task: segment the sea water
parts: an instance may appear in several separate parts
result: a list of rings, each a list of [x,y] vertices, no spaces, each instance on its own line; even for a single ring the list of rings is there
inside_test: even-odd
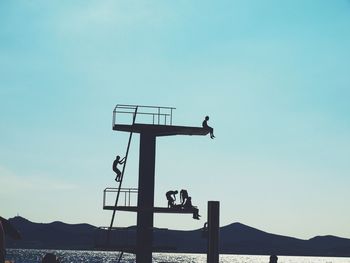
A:
[[[43,256],[47,253],[53,253],[59,257],[61,263],[110,263],[115,262],[119,255],[119,252],[93,251],[65,250],[46,250],[24,249],[7,249],[6,259],[14,261],[16,263],[40,263]],[[164,253],[153,253],[153,263],[162,262],[166,262],[171,263],[175,262],[194,263],[206,263],[206,254],[186,254]],[[350,258],[318,257],[306,257],[284,256],[278,256],[278,263],[350,263]],[[220,263],[269,263],[269,256],[232,255],[220,255]],[[123,263],[135,262],[135,256],[132,254],[124,254],[121,262]]]

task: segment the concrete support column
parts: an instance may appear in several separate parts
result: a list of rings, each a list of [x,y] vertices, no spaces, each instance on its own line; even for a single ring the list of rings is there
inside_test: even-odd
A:
[[[220,207],[219,201],[208,201],[208,243],[207,262],[210,263],[219,263],[219,205]]]
[[[153,226],[153,215],[154,197],[155,175],[155,160],[156,138],[153,134],[147,133],[140,133],[140,144],[139,167],[138,201],[137,224],[137,236],[136,259],[136,263],[151,263],[152,261]]]

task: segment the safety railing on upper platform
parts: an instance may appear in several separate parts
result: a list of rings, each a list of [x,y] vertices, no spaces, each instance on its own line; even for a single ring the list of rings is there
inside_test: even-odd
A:
[[[138,189],[136,188],[120,188],[120,196],[122,199],[118,206],[136,206],[137,202],[137,197]],[[103,194],[103,207],[110,206],[115,206],[115,199],[119,189],[117,188],[105,188]]]
[[[150,106],[138,105],[131,105],[117,104],[113,111],[113,124],[112,122],[113,128],[117,124],[131,124],[135,113],[135,109],[137,108],[137,115],[135,119],[135,123],[143,124],[164,125],[172,125],[173,121],[173,111],[177,108],[171,107]]]

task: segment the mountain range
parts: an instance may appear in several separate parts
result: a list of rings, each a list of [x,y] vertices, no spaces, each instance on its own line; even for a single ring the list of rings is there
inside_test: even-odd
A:
[[[342,238],[334,236],[319,236],[306,240],[285,236],[268,233],[240,223],[234,223],[220,228],[220,253],[233,254],[266,255],[275,254],[280,255],[303,256],[337,256],[350,257],[350,239]],[[105,243],[107,231],[88,224],[68,224],[61,222],[54,222],[46,224],[42,223],[35,223],[19,216],[9,219],[10,223],[18,229],[22,236],[21,240],[16,240],[6,239],[7,248],[55,249],[78,249],[82,250],[105,249]],[[161,251],[187,253],[206,253],[207,242],[204,231],[200,229],[189,231],[174,230],[154,228],[154,251]],[[111,232],[110,243],[113,248],[121,248],[132,251],[135,244],[136,226],[125,228],[116,228]]]

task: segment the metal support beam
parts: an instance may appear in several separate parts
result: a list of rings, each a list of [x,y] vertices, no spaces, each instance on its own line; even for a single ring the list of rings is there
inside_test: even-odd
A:
[[[220,207],[219,201],[208,201],[208,243],[207,262],[210,263],[219,263],[219,205]]]
[[[155,174],[155,162],[156,138],[154,134],[150,133],[140,133],[140,147],[139,164],[138,207],[139,210],[137,214],[137,239],[136,262],[139,263],[152,263],[152,254],[153,232],[153,216],[154,196]]]

